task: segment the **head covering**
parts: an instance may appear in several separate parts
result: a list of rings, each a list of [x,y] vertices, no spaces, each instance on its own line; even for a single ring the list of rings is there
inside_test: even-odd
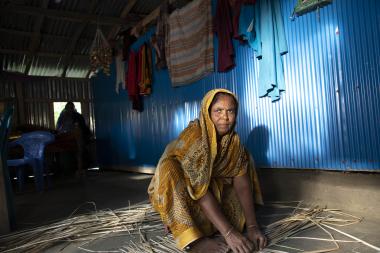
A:
[[[209,109],[215,96],[219,93],[225,93],[233,96],[237,102],[236,96],[230,91],[223,89],[215,89],[208,92],[203,98],[199,118],[189,123],[188,127],[183,131],[175,142],[169,147],[168,152],[173,154],[176,159],[180,162],[187,182],[187,189],[190,196],[195,200],[201,198],[207,192],[212,177],[232,177],[237,176],[240,172],[245,173],[246,169],[246,164],[242,162],[247,160],[244,148],[240,143],[238,135],[232,130],[221,138],[219,146],[217,142],[217,132],[209,114]]]
[[[218,152],[217,147],[217,132],[213,122],[212,122],[209,111],[211,105],[215,97],[219,93],[223,93],[231,95],[235,100],[237,108],[238,106],[238,101],[235,95],[231,91],[224,89],[214,89],[207,92],[202,101],[200,114],[199,118],[202,135],[202,141],[205,146],[207,142],[210,155],[210,167],[212,168],[217,152]],[[234,131],[231,131],[223,137],[221,143],[227,143],[235,133]]]

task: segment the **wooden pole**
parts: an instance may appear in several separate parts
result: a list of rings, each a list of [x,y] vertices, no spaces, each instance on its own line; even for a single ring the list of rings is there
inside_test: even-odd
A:
[[[4,162],[0,161],[0,235],[6,234],[10,232],[10,223],[8,209],[8,204],[6,192],[5,177],[3,169],[3,163]]]

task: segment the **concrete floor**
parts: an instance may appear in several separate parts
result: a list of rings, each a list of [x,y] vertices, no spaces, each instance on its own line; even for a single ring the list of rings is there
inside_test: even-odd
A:
[[[91,204],[85,205],[86,202],[94,202],[98,210],[109,208],[110,209],[116,209],[147,200],[148,196],[146,190],[151,179],[151,175],[133,173],[117,172],[108,172],[90,171],[85,180],[80,180],[73,178],[60,178],[53,180],[53,187],[49,190],[42,193],[35,192],[33,183],[27,184],[27,189],[22,193],[17,193],[14,199],[16,208],[16,217],[17,229],[27,228],[31,226],[39,225],[49,223],[56,220],[68,217],[74,210],[81,206],[83,211],[93,211],[93,207]]]
[[[84,181],[68,178],[55,178],[53,188],[43,193],[35,193],[32,181],[28,184],[26,190],[22,193],[16,193],[14,200],[18,230],[38,226],[66,218],[77,208],[82,205],[83,212],[93,211],[92,205],[83,205],[87,202],[94,202],[98,210],[109,208],[114,209],[120,208],[147,200],[146,190],[150,181],[151,175],[132,173],[106,171],[108,172],[92,171]],[[370,213],[367,217],[362,209],[352,210],[351,206],[347,206],[351,214],[364,216],[364,220],[358,224],[342,228],[342,230],[351,234],[369,243],[380,247],[380,221],[377,216]],[[113,252],[117,251],[132,239],[125,235],[95,240],[85,247],[95,252],[100,251]],[[290,240],[282,244],[290,247],[308,250],[324,249],[334,245],[324,242],[297,240]],[[264,225],[272,222],[281,217],[278,213],[283,213],[285,209],[278,209],[267,206],[258,209],[258,220]],[[356,243],[340,243],[341,249],[333,252],[359,252],[366,253],[379,252],[364,245]],[[278,187],[278,182],[273,177],[269,177],[273,182],[268,182],[268,175],[262,175],[264,190],[268,194],[267,198],[274,199],[273,191]],[[78,244],[58,245],[45,252],[86,252],[77,248]],[[322,233],[319,229],[302,232],[301,236],[317,237]],[[328,204],[332,208],[330,200],[323,200],[318,196],[317,200],[321,206]],[[298,252],[300,251],[283,248],[272,248],[286,252]],[[344,236],[336,235],[336,239],[350,239]],[[285,200],[289,200],[289,195],[286,196]],[[339,202],[337,208],[342,208]],[[284,195],[283,191],[279,196]]]

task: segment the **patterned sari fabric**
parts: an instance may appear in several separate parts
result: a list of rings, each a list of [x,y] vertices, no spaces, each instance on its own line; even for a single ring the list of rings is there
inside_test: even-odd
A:
[[[248,153],[241,144],[238,135],[233,131],[223,136],[218,145],[216,129],[209,115],[209,108],[213,99],[217,93],[228,93],[235,97],[229,90],[217,89],[207,93],[203,100],[199,119],[192,121],[179,137],[167,146],[159,162],[154,176],[149,186],[148,191],[151,202],[156,211],[160,213],[162,220],[170,229],[177,243],[178,247],[182,249],[192,242],[204,236],[210,236],[217,231],[203,213],[197,201],[206,194],[208,190],[213,194],[220,205],[226,217],[234,227],[241,231],[245,222],[243,212],[238,199],[233,189],[233,178],[249,172],[252,179],[256,202],[262,203],[261,193],[253,164]]]

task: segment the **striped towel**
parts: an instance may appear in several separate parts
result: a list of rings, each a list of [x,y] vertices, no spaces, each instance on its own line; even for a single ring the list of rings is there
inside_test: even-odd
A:
[[[182,8],[174,11],[169,17],[168,21],[169,25],[168,42],[166,49],[166,56],[168,63],[168,67],[172,83],[172,86],[180,86],[194,82],[202,78],[208,74],[214,71],[214,59],[213,36],[212,25],[211,0],[194,0]]]

